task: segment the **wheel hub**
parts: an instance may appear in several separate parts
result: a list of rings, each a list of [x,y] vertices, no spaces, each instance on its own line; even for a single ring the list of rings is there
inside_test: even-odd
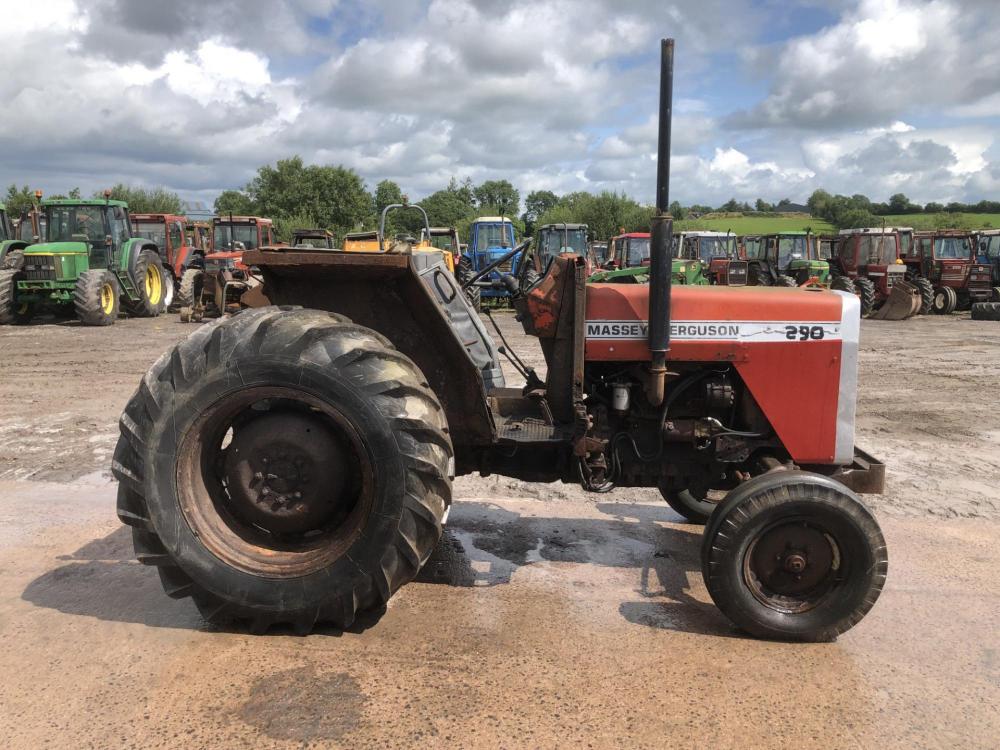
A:
[[[227,449],[223,477],[231,502],[231,511],[244,521],[274,534],[305,534],[322,529],[336,517],[344,499],[347,471],[344,447],[322,419],[308,412],[290,411],[279,413],[266,413],[234,429],[232,441]]]
[[[747,582],[754,595],[764,603],[785,610],[797,610],[811,606],[828,588],[835,578],[839,562],[836,545],[830,537],[820,529],[803,522],[791,522],[772,527],[755,540],[747,558]]]

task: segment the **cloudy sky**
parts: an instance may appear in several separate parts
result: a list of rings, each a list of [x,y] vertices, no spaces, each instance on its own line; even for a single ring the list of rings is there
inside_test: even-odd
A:
[[[508,178],[522,191],[623,190],[646,202],[653,198],[658,38],[677,38],[672,198],[716,205],[731,197],[804,200],[814,187],[883,199],[900,190],[919,202],[1000,198],[1000,11],[995,0],[573,0],[125,0],[4,0],[0,42],[0,184],[27,183],[56,193],[78,185],[88,192],[118,181],[169,187],[188,199],[212,201],[221,189],[243,186],[258,166],[297,153],[309,162],[350,165],[370,184],[391,177],[417,198],[456,178]]]

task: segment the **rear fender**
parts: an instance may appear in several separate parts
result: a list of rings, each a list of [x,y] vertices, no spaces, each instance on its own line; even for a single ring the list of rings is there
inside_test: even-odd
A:
[[[495,347],[484,330],[468,323],[475,314],[457,287],[444,290],[447,306],[427,286],[445,281],[431,273],[426,283],[420,275],[427,272],[432,253],[405,254],[389,253],[287,251],[281,252],[247,251],[243,262],[260,269],[265,284],[252,294],[253,304],[301,305],[308,308],[335,312],[349,317],[355,323],[377,331],[417,364],[445,409],[452,438],[458,452],[465,447],[492,445],[495,439],[495,425],[487,403],[487,387],[483,377],[499,367],[492,359]],[[448,274],[442,261],[438,266]],[[461,340],[454,330],[462,330]],[[454,328],[448,316],[457,321]]]
[[[2,267],[5,257],[14,250],[23,249],[28,246],[27,242],[20,240],[7,240],[0,243],[0,267]]]

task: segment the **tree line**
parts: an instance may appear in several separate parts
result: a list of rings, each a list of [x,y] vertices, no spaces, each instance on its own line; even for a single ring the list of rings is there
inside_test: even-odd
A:
[[[370,190],[360,175],[343,166],[305,164],[299,155],[260,167],[244,188],[224,190],[213,204],[216,214],[255,215],[273,218],[279,239],[288,240],[295,228],[319,228],[331,230],[340,240],[346,232],[376,228],[382,211],[387,205],[408,202],[397,182],[383,179]],[[592,193],[581,191],[560,195],[548,190],[529,191],[522,204],[520,192],[507,180],[488,180],[478,184],[452,177],[448,185],[416,201],[426,210],[431,226],[456,226],[462,238],[468,238],[470,224],[481,215],[502,215],[511,219],[519,235],[532,234],[538,226],[550,223],[575,222],[588,224],[595,238],[608,238],[621,231],[647,231],[655,209],[622,193],[607,191]],[[984,200],[974,204],[931,202],[920,206],[899,192],[884,202],[876,202],[861,194],[844,197],[817,188],[802,207],[785,198],[772,204],[759,197],[753,204],[733,198],[719,206],[670,204],[670,211],[677,220],[693,219],[715,212],[770,215],[806,209],[813,216],[824,219],[838,229],[882,224],[882,216],[919,213],[939,214],[941,226],[949,226],[948,213],[1000,213],[1000,202]],[[182,213],[182,202],[178,194],[160,187],[144,188],[119,183],[111,188],[111,198],[125,200],[133,212]],[[16,217],[34,204],[34,191],[28,186],[10,185],[3,199],[10,216]],[[387,230],[418,232],[422,221],[415,212],[392,215]],[[64,195],[50,195],[45,197],[82,198],[79,187]],[[93,198],[103,198],[103,191],[95,191]]]

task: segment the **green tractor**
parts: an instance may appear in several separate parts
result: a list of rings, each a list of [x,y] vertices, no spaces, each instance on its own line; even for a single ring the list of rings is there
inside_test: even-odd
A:
[[[651,241],[649,233],[632,232],[618,235],[609,240],[606,260],[600,268],[594,269],[588,279],[589,282],[624,283],[649,283]],[[683,285],[708,285],[709,281],[700,263],[678,258],[679,235],[675,235],[673,240],[672,259],[672,283]]]
[[[157,245],[149,240],[132,236],[127,203],[106,198],[102,200],[54,199],[42,201],[41,209],[46,225],[45,239],[36,244],[28,244],[22,241],[4,245],[4,255],[0,260],[0,324],[26,324],[39,309],[72,310],[83,325],[108,326],[117,320],[120,305],[128,314],[139,317],[155,317],[164,310],[165,274]]]
[[[744,238],[743,248],[748,264],[748,285],[797,287],[810,283],[819,286],[857,294],[853,283],[849,277],[831,275],[829,261],[820,258],[815,236],[808,232],[781,232],[773,234]]]
[[[23,247],[25,243],[19,242],[16,238],[14,228],[4,204],[0,202],[0,268],[6,260],[7,255]]]

